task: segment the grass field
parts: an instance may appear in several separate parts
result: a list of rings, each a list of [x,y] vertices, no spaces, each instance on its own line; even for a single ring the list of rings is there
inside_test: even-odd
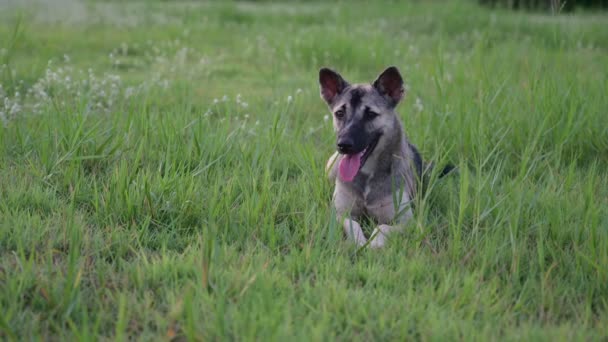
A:
[[[354,3],[296,2],[288,4],[167,1],[38,1],[30,3],[0,2],[0,324],[0,339],[89,340],[93,339],[192,340],[522,340],[607,340],[608,334],[608,14],[580,13],[556,16],[479,8],[475,2]],[[335,142],[327,109],[318,94],[318,68],[331,65],[352,82],[372,81],[387,65],[398,65],[407,81],[409,93],[398,109],[410,138],[428,160],[458,164],[459,173],[433,183],[428,192],[416,199],[415,220],[383,250],[358,250],[346,241],[332,214],[330,185],[322,170]]]

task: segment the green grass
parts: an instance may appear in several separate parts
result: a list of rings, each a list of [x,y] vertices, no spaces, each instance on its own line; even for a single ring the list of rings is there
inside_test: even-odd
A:
[[[557,16],[488,10],[473,2],[365,3],[313,3],[83,2],[68,0],[50,4],[0,5],[0,98],[0,237],[0,338],[20,340],[169,339],[310,340],[605,340],[608,336],[608,77],[608,15],[587,13]],[[324,65],[335,67],[350,81],[370,81],[389,64],[400,67],[410,90],[398,109],[410,138],[428,160],[456,163],[460,173],[433,183],[427,193],[418,199],[415,220],[382,251],[360,250],[346,242],[331,213],[332,185],[324,177],[324,163],[333,150],[334,138],[325,107],[318,95],[317,70]]]

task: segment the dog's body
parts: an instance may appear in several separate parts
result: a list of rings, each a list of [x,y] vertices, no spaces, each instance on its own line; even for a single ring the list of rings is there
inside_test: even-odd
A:
[[[333,201],[339,219],[348,237],[353,239],[360,247],[368,242],[359,223],[361,218],[368,217],[380,224],[372,234],[370,246],[375,248],[383,247],[389,234],[402,229],[404,225],[412,216],[411,202],[416,194],[422,171],[422,160],[417,150],[408,140],[404,132],[403,127],[394,109],[404,94],[403,81],[399,72],[394,66],[385,70],[374,83],[350,85],[337,73],[329,69],[321,69],[319,79],[322,97],[327,103],[333,114],[334,128],[337,134],[337,152],[332,155],[327,164],[326,170],[330,179],[335,182]]]

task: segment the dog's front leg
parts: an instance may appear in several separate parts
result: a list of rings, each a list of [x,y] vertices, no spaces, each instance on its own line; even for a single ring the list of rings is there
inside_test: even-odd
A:
[[[353,240],[357,245],[361,247],[367,243],[367,241],[359,223],[351,218],[345,218],[343,222],[343,226],[345,233],[349,239]]]
[[[381,248],[385,246],[387,240],[389,235],[394,232],[401,232],[404,226],[398,225],[391,226],[391,225],[382,224],[377,227],[372,234],[370,238],[373,240],[369,243],[371,248]]]
[[[396,219],[392,205],[381,206],[375,211],[378,217],[386,218],[390,217],[397,222],[393,225],[381,224],[374,230],[370,238],[371,239],[370,246],[372,248],[381,248],[385,246],[390,234],[397,232],[402,232],[406,223],[413,217],[413,213],[410,207],[410,203],[408,198],[404,198],[399,207],[399,211]]]
[[[342,183],[338,181],[335,188],[333,198],[336,211],[336,218],[338,222],[342,224],[344,231],[348,239],[354,241],[359,246],[366,245],[367,241],[359,223],[354,218],[360,217],[362,213],[361,209],[357,202],[356,198],[350,190]]]

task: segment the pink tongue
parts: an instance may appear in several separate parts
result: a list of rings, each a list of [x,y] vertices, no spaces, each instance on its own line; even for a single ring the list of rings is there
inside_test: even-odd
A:
[[[351,182],[355,177],[360,167],[361,162],[361,158],[364,152],[359,153],[350,155],[344,155],[341,160],[339,166],[339,174],[342,181]]]

